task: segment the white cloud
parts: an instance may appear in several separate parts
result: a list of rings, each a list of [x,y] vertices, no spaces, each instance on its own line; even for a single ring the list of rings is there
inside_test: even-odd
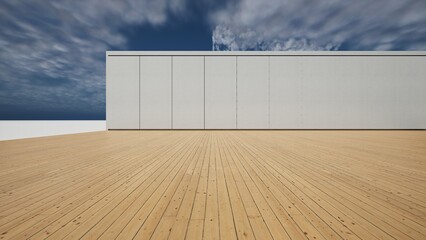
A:
[[[2,28],[0,32],[0,103],[13,105],[17,104],[26,105],[43,104],[44,108],[55,107],[61,109],[84,109],[88,111],[104,112],[105,100],[105,51],[112,48],[125,49],[127,38],[119,31],[123,26],[144,24],[159,25],[165,24],[170,14],[184,14],[185,0],[75,0],[71,1],[37,0],[5,0],[0,3],[0,22]]]
[[[349,45],[351,49],[366,50],[426,50],[426,0],[356,0],[239,0],[228,1],[202,0],[190,2],[185,0],[4,0],[0,3],[0,104],[18,104],[31,106],[35,103],[65,109],[78,108],[90,111],[102,111],[105,104],[105,51],[112,48],[119,49],[127,49],[127,38],[121,31],[125,27],[147,24],[157,26],[166,24],[172,15],[187,17],[196,5],[208,16],[212,29],[213,50],[337,50]]]
[[[241,0],[211,14],[210,21],[214,28],[212,36],[214,50],[336,50],[341,48],[343,44],[349,44],[351,49],[366,50],[390,50],[395,49],[414,50],[426,50],[426,0],[359,0],[355,1],[341,0],[316,1],[312,0]]]

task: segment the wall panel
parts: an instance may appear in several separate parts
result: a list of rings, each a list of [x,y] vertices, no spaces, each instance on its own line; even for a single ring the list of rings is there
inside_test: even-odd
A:
[[[303,59],[299,57],[292,58],[288,57],[270,57],[270,129],[286,129],[303,128],[303,108],[302,104],[303,92],[303,84],[301,76]]]
[[[334,124],[337,128],[347,128],[360,129],[364,128],[379,129],[391,129],[396,127],[396,113],[394,109],[396,105],[396,91],[394,69],[394,57],[350,57],[335,58],[336,63],[336,67],[342,69],[338,73],[338,78],[342,82],[346,83],[345,91],[337,91],[344,88],[342,86],[336,90],[336,94],[340,94],[337,100],[342,100],[336,112],[341,112],[345,109],[348,116],[337,118]]]
[[[107,109],[106,113],[108,129],[139,129],[139,56],[114,56],[107,58],[106,78],[107,84]]]
[[[414,62],[413,58],[405,57],[370,56],[278,56],[270,58],[270,116],[271,128],[282,129],[390,129],[407,128],[411,126],[421,127],[420,121],[403,126],[409,119],[426,120],[426,117],[422,115],[424,111],[414,111],[413,106],[419,107],[418,103],[426,103],[425,94],[421,94],[426,84],[422,78],[426,73],[419,62],[419,57]],[[405,118],[402,122],[400,118]]]
[[[205,129],[236,129],[236,56],[206,56],[205,61],[205,119]]]
[[[394,63],[395,85],[397,90],[395,98],[397,99],[395,110],[396,114],[396,121],[397,123],[396,128],[409,129],[426,129],[426,112],[425,108],[426,104],[426,57],[415,57],[405,56],[398,58],[398,62]]]
[[[171,129],[172,120],[171,111],[172,101],[171,96],[172,74],[171,70],[172,66],[171,60],[171,56],[141,56],[140,59],[140,129]]]
[[[239,56],[237,59],[237,129],[269,129],[269,107],[268,103],[269,101],[268,96],[269,92],[268,69],[268,57],[262,56]]]
[[[173,75],[173,112],[172,110],[173,118],[173,129],[204,129],[204,57],[200,56],[175,56],[172,61]]]

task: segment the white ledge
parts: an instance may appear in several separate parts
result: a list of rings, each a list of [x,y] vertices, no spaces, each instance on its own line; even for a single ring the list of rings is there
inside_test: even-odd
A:
[[[28,121],[0,121],[0,140],[8,140],[17,139],[38,137],[49,136],[78,133],[98,131],[106,131],[106,121],[96,121],[92,120],[84,121],[66,121],[68,120],[60,121]]]

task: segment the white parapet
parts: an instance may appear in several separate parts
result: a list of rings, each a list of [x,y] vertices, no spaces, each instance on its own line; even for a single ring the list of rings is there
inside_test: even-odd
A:
[[[97,121],[93,120],[71,121],[66,120],[62,121],[29,121],[0,121],[0,140],[8,140],[17,139],[38,137],[58,135],[80,133],[87,132],[102,131],[106,131],[106,121]]]

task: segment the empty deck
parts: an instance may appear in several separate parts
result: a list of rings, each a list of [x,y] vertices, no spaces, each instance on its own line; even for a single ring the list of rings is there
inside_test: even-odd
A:
[[[426,131],[111,131],[63,136],[0,142],[0,239],[97,239],[263,239],[426,239]]]

